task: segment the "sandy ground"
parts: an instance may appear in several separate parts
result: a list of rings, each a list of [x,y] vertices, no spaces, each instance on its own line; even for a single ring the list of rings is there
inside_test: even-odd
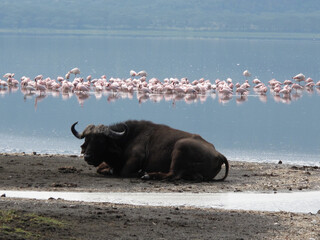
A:
[[[21,199],[12,199],[2,196],[0,200],[0,239],[150,239],[288,239],[320,239],[320,214],[299,214],[280,212],[232,211],[226,210],[188,208],[184,207],[145,207],[103,203],[69,202],[57,199],[49,199],[44,201]],[[138,179],[127,179],[108,177],[97,174],[95,168],[88,166],[79,156],[24,154],[0,154],[0,189],[7,189],[73,191],[154,192],[230,192],[247,191],[276,192],[320,190],[320,171],[318,167],[275,164],[249,163],[230,161],[230,173],[225,182],[195,182],[179,181],[175,182],[145,181]]]

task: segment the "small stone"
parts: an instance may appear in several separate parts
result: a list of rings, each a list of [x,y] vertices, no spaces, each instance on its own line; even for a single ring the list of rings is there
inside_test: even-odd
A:
[[[1,197],[6,197],[6,194],[2,194]]]
[[[278,164],[282,164],[282,162],[283,161],[279,160]]]

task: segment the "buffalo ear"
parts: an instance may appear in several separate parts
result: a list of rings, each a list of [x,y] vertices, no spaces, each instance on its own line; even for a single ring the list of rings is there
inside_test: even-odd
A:
[[[79,123],[77,122],[75,122],[71,127],[71,131],[75,137],[79,139],[83,139],[84,137],[84,135],[77,132],[76,128],[75,130],[75,125]]]

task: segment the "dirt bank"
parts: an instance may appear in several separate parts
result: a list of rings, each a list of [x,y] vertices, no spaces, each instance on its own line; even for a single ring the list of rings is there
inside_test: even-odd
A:
[[[241,211],[233,211],[209,209],[158,207],[144,207],[98,203],[67,202],[62,200],[49,200],[45,201],[14,199],[0,197],[1,216],[0,239],[144,239],[148,238],[157,239],[286,239],[320,239],[320,214],[269,213],[265,212]],[[139,179],[124,179],[101,176],[96,173],[95,169],[87,165],[79,156],[8,154],[0,154],[0,189],[92,191],[186,192],[269,191],[297,191],[320,190],[320,169],[316,167],[306,167],[278,164],[247,163],[230,161],[230,174],[225,182],[208,182],[198,183],[181,181],[175,182],[143,181]]]

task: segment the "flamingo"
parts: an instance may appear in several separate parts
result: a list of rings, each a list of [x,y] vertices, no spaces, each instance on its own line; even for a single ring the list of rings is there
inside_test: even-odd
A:
[[[281,86],[279,85],[277,86],[272,90],[274,91],[276,95],[279,95],[281,90]]]
[[[136,74],[141,77],[146,77],[147,75],[146,71],[142,70],[143,71],[140,71]]]
[[[70,86],[69,85],[66,81],[62,83],[62,88],[61,89],[63,93],[67,93],[71,91],[72,87]]]
[[[5,89],[8,85],[8,83],[6,81],[0,79],[0,86],[3,86]]]
[[[243,73],[243,76],[247,77],[246,78],[251,76],[251,73],[247,70],[246,69]]]
[[[137,74],[134,70],[130,70],[130,76],[134,77],[138,75]]]
[[[313,82],[313,79],[309,77],[310,78],[308,78],[304,81],[307,83]]]
[[[240,93],[241,96],[249,92],[248,91],[246,88],[239,87],[236,89],[236,93]]]
[[[261,82],[259,79],[255,78],[255,80],[254,78],[252,82],[255,84],[260,84]]]
[[[295,80],[300,84],[300,82],[305,81],[305,75],[301,73],[300,73],[295,76],[291,78]]]
[[[78,74],[80,74],[80,69],[76,67],[76,68],[71,69],[69,72],[70,74],[74,74],[76,78],[77,73]]]
[[[32,94],[30,93],[36,91],[36,89],[32,84],[28,84],[25,88],[29,91],[29,94]]]
[[[294,83],[290,80],[285,80],[283,83],[283,84],[288,85],[290,85]]]
[[[282,91],[281,89],[279,93],[281,93],[285,95],[289,95],[291,92],[291,88],[283,88]]]
[[[41,93],[46,91],[47,89],[44,85],[40,84],[37,83],[37,79],[35,82],[35,86],[36,90],[39,90],[40,92]]]
[[[295,83],[292,85],[292,88],[296,90],[297,92],[297,90],[301,90],[304,88],[300,85]]]
[[[8,78],[7,83],[11,86],[17,86],[19,83],[19,81],[13,78]]]
[[[15,74],[13,73],[7,73],[3,75],[3,77],[8,79],[9,78],[13,78]]]
[[[307,88],[311,88],[316,85],[315,84],[314,82],[309,82],[304,86]]]
[[[89,92],[89,88],[88,88],[82,83],[78,83],[75,89],[80,92],[85,93]]]
[[[68,72],[65,76],[66,79],[69,79],[70,78],[70,74],[72,73]]]
[[[34,79],[35,81],[42,80],[43,79],[43,75],[37,75]]]

